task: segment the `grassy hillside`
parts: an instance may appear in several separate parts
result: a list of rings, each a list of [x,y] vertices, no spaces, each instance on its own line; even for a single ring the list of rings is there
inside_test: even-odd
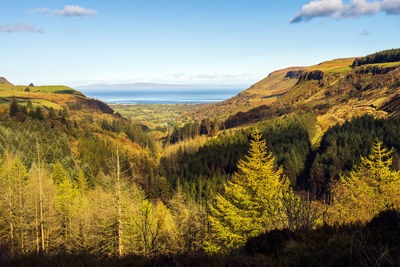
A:
[[[0,109],[7,109],[12,99],[14,99],[21,105],[26,105],[31,102],[34,107],[38,106],[47,109],[52,108],[56,110],[60,110],[64,107],[77,111],[82,110],[113,114],[113,110],[105,104],[103,102],[88,98],[80,92],[67,86],[56,85],[50,86],[33,86],[13,85],[4,78],[2,78],[3,83],[0,82]]]
[[[289,73],[295,73],[300,72],[305,69],[301,67],[294,67],[276,71],[272,73],[266,78],[255,84],[248,89],[229,99],[218,103],[204,104],[200,105],[194,110],[189,111],[186,116],[199,119],[210,118],[225,119],[230,116],[239,112],[244,112],[256,107],[263,105],[268,105],[276,101],[279,97],[283,95],[292,87],[296,84],[298,78],[286,75]]]
[[[11,85],[11,84],[6,78],[2,77],[0,77],[0,85]]]
[[[398,114],[398,104],[400,81],[400,62],[394,62],[367,64],[357,67],[351,66],[356,58],[348,58],[328,61],[317,65],[305,68],[297,68],[297,72],[292,72],[288,69],[272,73],[266,78],[234,98],[240,103],[239,99],[243,100],[246,95],[246,103],[254,108],[238,114],[232,109],[231,115],[225,124],[228,128],[247,125],[270,118],[292,113],[302,110],[310,110],[316,113],[320,125],[324,130],[337,123],[341,123],[353,117],[370,114],[378,118]],[[227,105],[223,101],[215,105]]]
[[[343,59],[338,59],[324,62],[314,66],[306,67],[291,67],[273,72],[264,79],[251,86],[251,87],[235,96],[225,101],[217,103],[199,105],[197,109],[188,112],[187,116],[199,119],[208,118],[226,119],[226,118],[239,112],[245,112],[257,107],[265,105],[270,105],[278,100],[295,86],[300,76],[304,72],[318,70],[330,73],[344,73],[351,70],[351,65],[355,58],[347,58]]]

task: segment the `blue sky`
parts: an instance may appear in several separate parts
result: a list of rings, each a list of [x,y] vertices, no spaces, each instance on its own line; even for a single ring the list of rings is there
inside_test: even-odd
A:
[[[311,65],[326,60],[342,57],[360,56],[383,49],[400,47],[400,0],[281,0],[277,1],[257,0],[96,0],[69,1],[49,0],[36,1],[29,0],[0,0],[0,43],[1,55],[0,74],[16,84],[65,84],[73,86],[97,83],[118,83],[141,82],[222,84],[250,85],[266,76],[270,72],[284,67]]]

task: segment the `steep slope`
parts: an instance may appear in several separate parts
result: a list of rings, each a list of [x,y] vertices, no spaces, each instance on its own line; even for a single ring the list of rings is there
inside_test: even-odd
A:
[[[0,84],[12,85],[6,78],[2,77],[0,77]]]
[[[195,119],[211,118],[224,119],[238,112],[244,112],[256,107],[264,105],[268,105],[274,102],[296,84],[299,74],[307,68],[301,67],[293,67],[280,70],[271,73],[266,78],[255,84],[246,90],[227,100],[221,102],[201,105],[195,110],[187,113],[186,115]]]
[[[210,118],[225,119],[240,112],[246,112],[254,108],[272,104],[282,97],[296,85],[302,73],[317,70],[330,73],[342,73],[351,70],[351,65],[355,58],[344,58],[324,62],[314,66],[306,67],[292,67],[272,72],[264,79],[258,82],[246,90],[231,98],[223,102],[200,105],[196,110],[188,112],[187,116],[197,120],[205,118]]]
[[[390,115],[398,114],[400,87],[400,62],[394,62],[378,64],[370,64],[352,68],[350,65],[354,58],[342,59],[325,62],[318,65],[307,68],[301,73],[295,85],[288,90],[287,93],[281,96],[274,102],[267,106],[261,107],[230,117],[225,124],[227,128],[239,126],[252,121],[259,121],[265,119],[295,112],[302,110],[312,110],[317,116],[322,128],[326,128],[337,123],[341,123],[355,116],[359,116],[365,114],[371,114],[377,117],[384,117]]]

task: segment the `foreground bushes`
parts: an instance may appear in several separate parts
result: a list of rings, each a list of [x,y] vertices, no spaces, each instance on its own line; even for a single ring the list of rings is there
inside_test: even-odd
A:
[[[34,255],[18,258],[10,262],[5,256],[1,257],[0,265],[27,266],[137,266],[274,266],[398,266],[400,262],[400,212],[393,210],[388,210],[379,214],[366,224],[328,225],[322,226],[314,230],[275,230],[254,238],[250,238],[244,248],[233,252],[229,255],[204,255],[200,254],[192,256],[181,255],[177,256],[160,256],[148,259],[144,257],[133,255],[122,258],[114,258],[108,257],[98,258],[93,255],[83,254],[78,255],[64,254],[49,256]]]
[[[351,265],[374,266],[394,266],[400,264],[400,212],[393,210],[387,210],[374,217],[371,221],[364,225],[360,224],[354,224],[327,226],[322,226],[312,231],[304,230],[290,231],[286,230],[276,231],[272,231],[263,235],[251,239],[250,238],[243,252],[258,257],[265,256],[277,265],[310,266],[347,266]]]

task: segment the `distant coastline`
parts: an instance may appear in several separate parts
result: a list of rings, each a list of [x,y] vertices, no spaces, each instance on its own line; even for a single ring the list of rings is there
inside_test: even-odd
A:
[[[195,89],[191,88],[185,89],[181,88],[175,89],[148,89],[144,88],[142,89],[137,89],[115,90],[111,89],[107,90],[102,89],[96,90],[89,90],[81,89],[84,94],[89,97],[98,99],[109,104],[180,104],[178,103],[186,104],[213,103],[223,101],[232,97],[244,90],[244,88],[232,89],[210,89],[212,88],[204,89]]]

